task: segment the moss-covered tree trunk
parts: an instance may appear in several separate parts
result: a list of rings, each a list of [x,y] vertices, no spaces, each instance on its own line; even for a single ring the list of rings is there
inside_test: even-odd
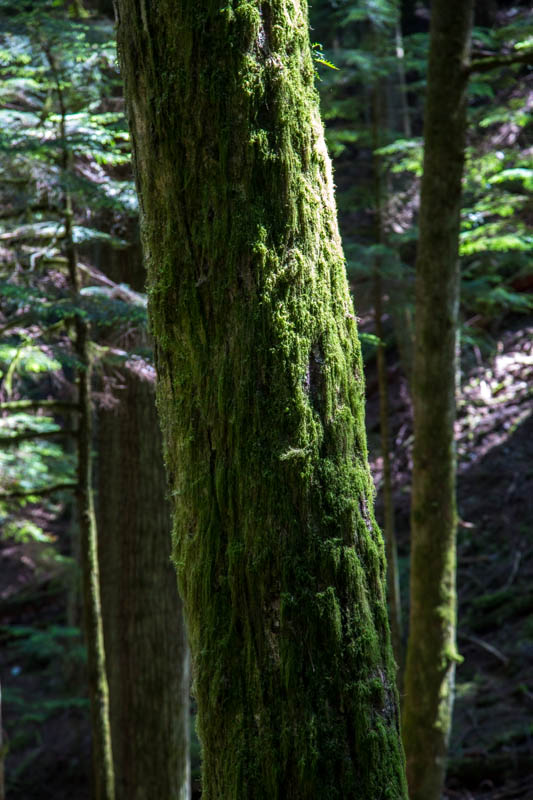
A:
[[[432,5],[428,83],[424,129],[425,146],[420,215],[420,231],[416,269],[416,329],[413,385],[414,417],[414,438],[411,532],[411,593],[410,628],[404,689],[403,732],[411,800],[440,800],[451,720],[455,664],[457,659],[455,639],[456,614],[455,565],[456,514],[454,437],[457,321],[459,287],[458,250],[461,192],[466,126],[466,81],[472,20],[472,0],[435,0]]]
[[[363,416],[364,390],[359,344],[337,227],[330,164],[323,140],[309,41],[306,3],[296,0],[247,1],[163,0],[156,5],[118,0],[118,32],[142,210],[143,240],[149,276],[151,322],[156,341],[158,400],[174,506],[175,556],[188,622],[204,762],[203,800],[400,799],[406,796],[395,683],[386,612],[384,547],[373,517],[373,490],[368,468]]]
[[[100,411],[98,418],[98,522],[102,605],[110,697],[110,712],[117,800],[188,800],[190,795],[189,744],[189,669],[186,636],[175,571],[171,563],[171,513],[162,454],[162,444],[155,404],[154,377],[147,368],[136,371],[124,369],[120,371],[117,407]],[[114,269],[110,277],[128,282],[135,288],[143,288],[138,276],[137,258],[130,253],[125,263]]]

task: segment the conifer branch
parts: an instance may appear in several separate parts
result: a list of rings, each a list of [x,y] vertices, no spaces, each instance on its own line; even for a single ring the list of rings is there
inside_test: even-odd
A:
[[[533,48],[526,50],[508,54],[476,59],[472,61],[466,70],[468,75],[475,73],[484,73],[501,67],[519,64],[529,64],[533,65]]]
[[[59,429],[61,430],[45,431],[27,431],[10,436],[0,436],[0,446],[8,446],[12,444],[16,444],[22,441],[29,440],[36,438],[54,438],[60,436],[78,436],[78,431],[74,429]]]
[[[46,400],[18,400],[16,401],[8,401],[0,403],[0,410],[11,411],[37,410],[42,409],[71,411],[79,409],[76,403],[66,401]]]
[[[70,489],[74,490],[77,488],[78,484],[74,482],[65,482],[34,489],[19,489],[11,491],[4,491],[0,492],[0,499],[13,499],[34,496],[44,497],[56,492]]]

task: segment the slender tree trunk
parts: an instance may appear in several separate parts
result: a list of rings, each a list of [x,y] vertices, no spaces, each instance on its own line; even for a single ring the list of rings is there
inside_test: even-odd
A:
[[[396,281],[393,288],[394,294],[394,301],[390,306],[390,312],[394,328],[394,334],[400,356],[400,361],[407,379],[410,385],[413,371],[413,330],[411,286],[408,278],[401,278]],[[395,119],[395,128],[400,127],[406,139],[410,139],[412,135],[411,120],[407,91],[405,72],[401,14],[399,8],[394,31],[396,63],[396,76],[392,76],[392,82],[399,95],[399,113],[400,119]]]
[[[401,603],[396,539],[395,530],[390,445],[388,383],[383,324],[383,292],[381,270],[381,255],[374,258],[373,273],[373,296],[375,332],[378,339],[376,355],[378,378],[381,450],[383,465],[383,483],[382,490],[384,510],[384,534],[387,562],[387,579],[389,616],[393,649],[397,664],[401,672],[403,664]],[[383,221],[382,168],[380,156],[376,152],[380,145],[379,137],[382,114],[382,94],[378,84],[373,87],[373,106],[374,194],[375,231],[377,244],[384,244],[386,240]],[[376,52],[379,52],[380,37],[376,31]]]
[[[360,351],[337,226],[330,166],[319,115],[309,43],[306,4],[298,0],[240,1],[225,5],[209,0],[164,1],[148,9],[133,0],[118,1],[118,32],[142,210],[143,240],[149,272],[150,314],[156,342],[158,397],[175,518],[175,557],[188,621],[204,763],[203,800],[282,800],[406,798],[393,664],[387,623],[383,542],[374,521],[363,418],[364,394]]]
[[[87,647],[88,677],[91,721],[93,772],[93,793],[95,800],[114,800],[114,781],[109,718],[109,704],[101,612],[97,534],[92,481],[92,415],[91,392],[91,363],[89,333],[89,323],[80,315],[76,315],[74,349],[79,365],[76,370],[78,393],[78,430],[77,497],[80,531],[80,549],[85,639]],[[73,236],[73,216],[71,196],[68,189],[64,188],[63,203],[64,239],[71,293],[75,302],[80,300],[80,280],[75,242]],[[45,49],[54,80],[60,109],[59,135],[63,143],[61,167],[65,184],[72,165],[72,155],[67,145],[66,108],[62,86],[62,80],[51,49]]]
[[[407,87],[404,63],[404,56],[403,39],[401,23],[401,14],[398,14],[398,18],[395,25],[395,49],[398,78],[401,106],[401,113],[403,133],[406,138],[410,140],[412,133],[410,115],[408,102]]]
[[[387,368],[384,349],[382,315],[382,288],[379,262],[374,267],[373,283],[375,332],[379,340],[376,356],[377,360],[379,399],[381,451],[383,463],[384,534],[387,559],[387,577],[389,616],[393,649],[399,670],[402,671],[402,623],[397,546],[395,531],[390,444]]]
[[[162,441],[155,405],[154,377],[147,369],[144,376],[124,368],[120,374],[119,404],[116,409],[101,411],[98,417],[98,516],[103,616],[110,696],[110,707],[117,800],[187,800],[190,796],[189,742],[189,662],[181,602],[178,595],[175,571],[171,563],[171,511],[162,454]],[[127,280],[137,290],[143,282],[135,280],[139,271],[130,250],[126,263],[111,274],[114,280]]]
[[[81,573],[80,534],[77,516],[77,499],[74,492],[67,505],[68,523],[68,538],[70,542],[70,555],[72,562],[68,579],[66,617],[68,626],[73,628],[77,627],[81,628],[83,615],[81,591]],[[78,425],[78,411],[76,406],[76,410],[66,415],[67,423],[69,430],[75,430]],[[78,441],[69,439],[65,444],[68,453],[75,456],[77,452]],[[67,682],[75,676],[67,674]],[[70,663],[71,667],[76,670],[76,666]]]
[[[395,337],[400,355],[400,360],[405,374],[410,385],[412,377],[414,335],[411,305],[412,301],[410,284],[408,278],[397,280],[394,290],[395,301],[391,306],[390,312],[393,321]],[[403,134],[408,140],[412,135],[412,131],[404,62],[404,54],[401,16],[399,12],[395,27],[395,48],[398,86],[400,94],[400,103],[401,125]]]
[[[466,120],[466,73],[472,21],[472,0],[434,0],[432,6],[428,84],[424,130],[425,140],[416,285],[416,327],[413,389],[414,411],[414,442],[412,497],[411,602],[410,626],[405,683],[403,731],[408,767],[410,800],[438,800],[441,796],[451,722],[455,664],[458,659],[455,640],[456,615],[455,562],[456,517],[454,432],[457,320],[459,287],[458,244]]]
[[[109,719],[109,703],[101,610],[97,537],[92,480],[92,420],[91,397],[91,364],[88,349],[88,325],[78,317],[76,324],[76,355],[84,366],[78,369],[79,415],[78,450],[78,503],[80,522],[80,545],[83,598],[84,624],[87,650],[93,761],[93,791],[95,800],[114,800],[114,784],[113,765]]]

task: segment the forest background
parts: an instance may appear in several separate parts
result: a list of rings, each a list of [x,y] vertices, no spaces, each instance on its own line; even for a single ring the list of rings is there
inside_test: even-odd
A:
[[[152,404],[154,372],[146,326],[146,302],[137,227],[137,210],[111,13],[107,3],[2,3],[1,38],[1,333],[2,450],[0,454],[2,584],[0,588],[2,704],[8,797],[89,797],[90,733],[87,693],[87,658],[81,633],[80,564],[84,563],[83,530],[78,530],[73,489],[80,486],[75,467],[83,439],[74,383],[84,379],[83,326],[90,335],[91,384],[96,517],[100,524],[102,609],[107,650],[126,663],[118,631],[124,621],[119,608],[134,596],[107,566],[120,556],[123,573],[128,545],[118,533],[135,519],[165,546],[170,534],[162,470],[152,476],[160,441]],[[468,136],[461,230],[461,366],[457,427],[459,514],[459,648],[464,660],[457,672],[457,694],[446,797],[527,798],[533,793],[531,727],[533,637],[531,579],[531,370],[531,219],[531,70],[519,64],[476,75],[469,83]],[[408,617],[409,547],[409,500],[412,447],[412,416],[409,389],[413,341],[413,290],[429,12],[424,3],[320,2],[310,7],[317,80],[335,173],[341,229],[365,356],[369,450],[377,492],[377,517],[395,519],[403,621]],[[533,27],[528,3],[478,3],[472,48],[479,57],[518,53],[530,46]],[[111,729],[129,704],[140,714],[135,698],[124,697],[113,711],[114,679],[110,666]],[[194,706],[191,713],[193,793],[199,796],[199,750],[194,734]],[[384,420],[389,426],[391,495],[387,489],[387,455],[382,450]],[[173,578],[166,556],[148,591]],[[78,288],[69,285],[69,250],[77,250]],[[169,597],[168,614],[179,614],[177,598]],[[384,418],[381,400],[386,390],[390,404]],[[181,658],[180,646],[168,657]]]

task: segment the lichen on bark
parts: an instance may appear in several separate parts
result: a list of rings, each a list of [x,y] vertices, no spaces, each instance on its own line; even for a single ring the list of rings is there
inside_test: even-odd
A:
[[[398,800],[406,795],[385,599],[383,543],[373,516],[373,489],[368,469],[363,414],[364,390],[360,351],[336,219],[332,177],[318,109],[305,2],[281,0],[269,2],[162,2],[144,15],[131,0],[118,2],[119,45],[125,80],[142,213],[144,251],[148,267],[151,323],[156,342],[158,397],[174,511],[174,553],[188,622],[204,765],[204,798],[341,798]]]

